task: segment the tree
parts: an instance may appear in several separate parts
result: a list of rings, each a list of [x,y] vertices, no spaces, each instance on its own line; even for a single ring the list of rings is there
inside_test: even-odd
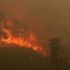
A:
[[[2,38],[7,38],[7,36],[5,32],[4,33],[1,27],[0,30],[0,47],[3,47]]]
[[[54,38],[50,40],[50,44],[51,54],[51,63],[52,67],[51,65],[52,69],[53,70],[68,70],[68,64],[66,58],[67,57],[64,57],[62,48],[60,44],[60,39],[58,38]]]
[[[2,41],[2,37],[5,38],[9,37],[7,35],[3,30],[3,28],[7,28],[6,29],[8,28],[8,24],[7,26],[5,19],[6,17],[5,13],[0,13],[0,45],[3,46]]]

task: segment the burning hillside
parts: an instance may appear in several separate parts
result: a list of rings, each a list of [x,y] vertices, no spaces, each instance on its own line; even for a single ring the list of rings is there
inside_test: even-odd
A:
[[[6,45],[7,45],[11,44],[9,45],[14,44],[20,46],[18,47],[27,48],[31,48],[32,50],[37,52],[45,56],[47,56],[47,53],[45,49],[43,48],[45,47],[43,47],[39,44],[37,38],[32,34],[34,33],[28,32],[25,36],[24,32],[25,32],[24,28],[20,28],[22,27],[18,25],[21,24],[17,22],[15,23],[12,19],[9,19],[5,17],[0,21],[0,45],[2,45],[2,47],[6,47]],[[17,28],[15,29],[14,23],[15,24],[16,24]],[[28,31],[29,31],[29,30],[28,29]]]

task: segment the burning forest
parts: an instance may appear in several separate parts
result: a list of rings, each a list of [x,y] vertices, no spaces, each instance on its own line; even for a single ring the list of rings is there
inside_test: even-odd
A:
[[[15,70],[19,70],[22,66],[22,70],[24,68],[26,70],[30,70],[28,69],[35,70],[44,70],[42,69],[47,70],[45,69],[50,70],[67,70],[69,69],[68,65],[69,65],[64,57],[62,53],[63,51],[61,50],[63,50],[60,43],[60,38],[53,38],[50,40],[49,41],[49,45],[47,45],[51,48],[47,50],[43,45],[42,47],[42,43],[41,45],[37,37],[37,36],[34,35],[33,32],[31,32],[28,28],[26,31],[25,27],[22,27],[22,23],[18,20],[14,18],[14,19],[7,18],[7,17],[3,15],[1,16],[0,17],[0,60],[1,64],[0,66],[2,66],[2,70],[3,70],[3,66],[7,66],[7,67],[11,69],[6,69],[8,70],[12,69],[10,67],[13,66],[12,68],[15,68],[15,66],[19,69],[15,69]],[[9,65],[11,66],[9,67],[8,67]],[[48,51],[49,50],[51,51]],[[36,68],[38,69],[35,69]]]
[[[20,26],[19,24],[22,24],[17,21],[19,20],[15,20],[18,22],[14,22],[14,20],[10,19],[5,16],[0,16],[1,17],[0,24],[0,43],[1,47],[9,47],[7,46],[12,44],[13,46],[14,44],[19,46],[19,48],[28,48],[26,49],[30,48],[34,51],[39,53],[40,54],[41,54],[46,57],[47,56],[47,52],[43,46],[41,46],[41,45],[38,41],[37,37],[31,32],[28,30],[29,31],[25,33],[25,29]],[[17,27],[15,30],[15,25]]]

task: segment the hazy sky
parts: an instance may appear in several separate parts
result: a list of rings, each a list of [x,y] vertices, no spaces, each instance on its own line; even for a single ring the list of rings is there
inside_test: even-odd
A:
[[[23,19],[24,20],[28,22],[26,25],[29,26],[32,31],[38,35],[40,35],[40,37],[42,40],[42,42],[46,41],[47,35],[48,37],[47,32],[56,36],[60,36],[64,41],[63,41],[65,46],[65,49],[70,50],[69,45],[70,47],[69,41],[70,43],[70,0],[0,0],[0,9],[1,13],[2,11],[8,14],[9,15],[11,15],[17,18]]]

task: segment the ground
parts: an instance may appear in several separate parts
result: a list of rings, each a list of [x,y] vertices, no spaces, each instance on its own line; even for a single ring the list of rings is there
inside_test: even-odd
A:
[[[48,70],[48,66],[46,65],[48,65],[47,60],[48,59],[39,54],[30,49],[23,48],[13,47],[2,47],[4,48],[0,48],[0,69],[3,70]]]

